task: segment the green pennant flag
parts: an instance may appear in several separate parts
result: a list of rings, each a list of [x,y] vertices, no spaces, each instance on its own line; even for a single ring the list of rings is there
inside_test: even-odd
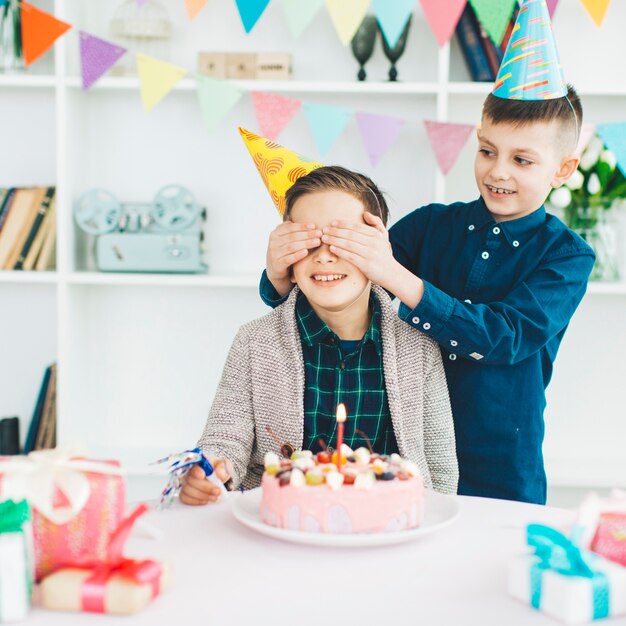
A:
[[[213,131],[217,125],[239,101],[243,94],[242,90],[225,81],[210,77],[197,75],[197,91],[204,121],[206,126],[209,131]]]
[[[487,32],[496,45],[500,45],[514,9],[519,0],[469,0],[478,20],[484,27]]]
[[[323,4],[324,0],[283,0],[283,8],[291,33],[294,38],[299,38],[304,31],[318,12]]]

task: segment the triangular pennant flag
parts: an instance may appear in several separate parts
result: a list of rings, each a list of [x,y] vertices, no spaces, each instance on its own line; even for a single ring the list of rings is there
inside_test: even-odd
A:
[[[549,12],[550,17],[552,18],[556,9],[559,0],[547,0],[547,4]]]
[[[305,102],[303,106],[306,118],[314,138],[318,151],[322,156],[326,155],[344,129],[353,114],[353,110],[343,107],[325,105],[309,102]]]
[[[609,6],[611,0],[581,0],[584,7],[594,21],[597,26],[601,26]]]
[[[420,0],[423,12],[430,27],[437,40],[440,47],[450,40],[454,32],[467,1],[468,0],[449,0],[445,4],[438,0]]]
[[[446,123],[424,120],[429,140],[433,149],[440,168],[444,175],[448,173],[454,164],[472,132],[476,127],[472,125],[453,123]]]
[[[275,141],[286,125],[292,118],[302,105],[302,101],[296,99],[274,94],[263,92],[252,92],[252,97],[255,110],[260,129],[263,134],[272,141]]]
[[[580,132],[579,139],[577,147],[575,151],[575,156],[580,158],[585,149],[588,145],[591,139],[595,133],[595,125],[588,123],[583,123]]]
[[[283,0],[283,7],[288,24],[293,37],[298,38],[310,23],[319,10],[325,0]]]
[[[60,21],[51,14],[44,12],[25,2],[21,2],[21,22],[22,44],[24,60],[25,65],[29,66],[51,48],[55,41],[72,27],[70,24]]]
[[[140,8],[142,8],[146,2],[148,0],[136,0],[137,6]]]
[[[96,37],[83,31],[79,31],[82,86],[83,90],[87,90],[127,52],[125,48]]]
[[[189,20],[193,20],[198,14],[206,4],[207,0],[185,0],[186,8]]]
[[[390,48],[395,47],[407,22],[411,16],[415,5],[415,0],[373,0],[374,11],[383,34]]]
[[[197,86],[198,96],[205,124],[209,131],[212,131],[217,125],[239,101],[243,94],[243,91],[234,86],[227,81],[205,76],[197,76]]]
[[[358,112],[355,115],[363,142],[371,164],[375,167],[395,140],[406,120],[382,115]]]
[[[507,26],[510,21],[513,11],[518,2],[515,0],[468,0],[474,10],[479,21],[485,29],[493,41],[498,45],[501,43]]]
[[[615,154],[618,167],[626,178],[626,122],[617,123],[599,124],[596,128],[598,134],[601,138],[607,148]]]
[[[176,83],[186,75],[187,70],[181,67],[138,53],[137,58],[138,73],[140,79],[141,93],[144,109],[148,111],[152,110],[157,103],[173,88]]]
[[[269,3],[269,0],[236,0],[236,4],[246,33],[249,33],[265,10]]]
[[[336,31],[342,44],[345,46],[350,43],[362,21],[367,11],[370,0],[326,0],[327,8]]]
[[[243,128],[239,128],[240,133],[264,183],[280,215],[285,213],[285,194],[297,179],[324,165],[305,158],[278,144],[257,135]]]

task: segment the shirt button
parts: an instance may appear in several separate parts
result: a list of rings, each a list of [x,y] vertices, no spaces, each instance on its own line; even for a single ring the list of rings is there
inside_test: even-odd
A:
[[[512,243],[512,245],[515,247],[519,247],[520,244],[519,241],[515,240]]]
[[[415,324],[419,324],[420,320],[420,318],[416,316],[415,315],[412,319],[412,323]]]
[[[487,251],[483,251],[485,252],[482,252],[481,257],[486,260],[488,259],[490,255],[489,254]]]
[[[458,346],[458,342],[455,340],[451,340],[450,342],[451,346],[455,347]]]
[[[431,328],[431,324],[427,322],[423,324],[423,329],[425,330],[429,330]]]
[[[472,224],[473,225],[469,225],[468,228],[469,231],[473,231],[475,228],[476,227]]]
[[[343,370],[345,369],[346,365],[344,361],[341,361],[339,365],[340,369]]]
[[[465,299],[464,302],[472,304],[471,303],[473,302],[469,299]]]
[[[452,353],[450,354],[449,355],[449,359],[453,361],[457,359],[457,355],[453,353]]]
[[[496,226],[496,227],[493,228],[492,232],[497,235],[501,233],[500,228]]]

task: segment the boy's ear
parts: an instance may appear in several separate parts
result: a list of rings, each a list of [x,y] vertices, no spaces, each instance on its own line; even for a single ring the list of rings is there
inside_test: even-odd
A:
[[[554,189],[562,186],[567,181],[577,168],[580,161],[580,159],[574,155],[570,155],[564,159],[561,163],[560,169],[556,172],[551,184]]]

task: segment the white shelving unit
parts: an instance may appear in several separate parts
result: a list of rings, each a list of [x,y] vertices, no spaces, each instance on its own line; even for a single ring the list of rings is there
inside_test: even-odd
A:
[[[23,76],[0,76],[0,137],[16,149],[0,170],[0,185],[56,184],[58,192],[58,271],[46,273],[0,272],[4,358],[0,364],[0,415],[20,415],[25,433],[45,366],[55,359],[59,365],[58,398],[59,434],[61,442],[82,441],[95,454],[117,455],[135,472],[144,471],[146,461],[168,451],[192,445],[201,431],[231,341],[239,325],[266,312],[257,295],[259,272],[263,266],[267,236],[279,221],[236,130],[237,125],[258,129],[250,99],[245,97],[212,135],[204,130],[195,93],[195,79],[186,77],[149,115],[142,111],[137,78],[105,77],[86,93],[80,89],[77,29],[110,39],[108,23],[116,6],[106,1],[52,0],[34,3],[76,27],[55,46],[55,50]],[[447,178],[439,173],[421,121],[425,119],[477,123],[482,102],[491,85],[470,82],[456,42],[439,50],[417,3],[409,43],[399,64],[400,84],[384,83],[388,67],[378,44],[364,84],[353,80],[357,68],[349,50],[340,45],[324,8],[298,42],[291,39],[279,2],[272,2],[250,36],[245,36],[233,1],[212,0],[191,25],[184,14],[184,3],[166,1],[174,27],[171,60],[193,72],[198,50],[286,50],[293,54],[295,79],[291,82],[239,81],[240,87],[406,118],[406,129],[376,169],[370,166],[355,125],[351,123],[324,162],[343,164],[371,175],[388,193],[394,221],[418,206],[432,201],[468,200],[476,196],[472,163],[475,147],[471,139]],[[622,328],[626,282],[591,285],[565,339],[549,391],[545,450],[551,484],[626,484],[626,462],[620,443],[626,434],[621,407],[619,371],[626,344]],[[209,213],[206,231],[208,275],[105,274],[94,271],[89,240],[73,227],[72,204],[84,191],[96,187],[108,189],[123,201],[149,200],[166,183],[180,183],[190,188]],[[615,69],[626,48],[619,26],[626,18],[626,7],[614,2],[604,28],[598,32],[576,0],[561,0],[554,25],[567,78],[579,86],[589,121],[613,121],[626,119],[626,77]],[[279,142],[319,159],[301,111],[282,133]],[[589,50],[603,60],[600,70],[591,66]]]

